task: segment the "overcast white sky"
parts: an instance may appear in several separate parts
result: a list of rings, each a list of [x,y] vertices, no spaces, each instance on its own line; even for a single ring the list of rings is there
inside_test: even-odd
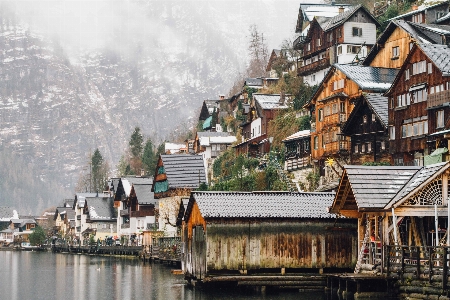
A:
[[[163,14],[173,14],[177,7],[185,10],[187,2],[191,7],[213,15],[220,29],[224,32],[224,36],[233,34],[235,38],[241,42],[245,41],[248,34],[248,29],[251,24],[256,24],[267,40],[269,50],[280,47],[282,40],[293,38],[300,0],[178,0],[174,1],[166,0],[29,0],[0,0],[9,4],[17,14],[48,37],[58,36],[62,44],[68,47],[93,48],[102,47],[111,42],[112,37],[118,33],[117,28],[120,28],[120,34],[126,33],[131,36],[146,38],[150,35],[157,35],[160,31],[160,24],[154,24],[146,14],[146,10],[141,8],[145,5],[156,10],[164,3],[169,3],[173,10],[159,12]],[[127,42],[121,41],[122,46]]]

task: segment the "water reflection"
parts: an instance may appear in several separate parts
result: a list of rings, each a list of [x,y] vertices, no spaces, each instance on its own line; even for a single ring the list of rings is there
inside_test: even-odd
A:
[[[205,291],[187,288],[182,275],[175,276],[170,273],[170,268],[160,264],[143,264],[139,260],[116,257],[101,257],[97,256],[27,252],[0,251],[0,291],[1,299],[56,299],[60,300],[81,299],[153,299],[157,300],[178,299],[194,300],[225,299],[318,299],[326,299],[323,295],[308,295],[295,292],[282,292],[263,295],[253,292],[244,293],[231,289],[217,289]]]

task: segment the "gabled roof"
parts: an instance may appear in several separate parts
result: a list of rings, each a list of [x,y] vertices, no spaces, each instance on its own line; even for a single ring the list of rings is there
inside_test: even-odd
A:
[[[111,197],[87,197],[86,202],[88,206],[90,220],[95,221],[108,221],[117,219],[116,213],[114,207],[114,199]]]
[[[11,219],[11,223],[15,224],[19,224],[19,227],[22,227],[26,225],[27,224],[36,224],[36,221],[34,219],[20,218],[18,219]]]
[[[380,210],[384,208],[413,176],[422,168],[415,166],[372,166],[350,165],[345,165],[339,186],[331,211],[337,213],[344,207],[343,201],[355,201],[357,206],[357,211],[366,210]],[[343,196],[349,188],[350,190],[345,197]]]
[[[411,197],[419,189],[445,171],[450,167],[450,162],[443,162],[422,167],[403,187],[393,199],[387,204],[385,208],[389,209],[392,207],[396,207],[400,205]]]
[[[388,98],[384,97],[382,93],[367,93],[362,96],[366,99],[369,106],[374,113],[375,113],[382,124],[386,129],[388,126]]]
[[[448,5],[448,1],[443,1],[436,4],[431,5],[427,6],[424,4],[420,6],[415,10],[413,10],[404,14],[396,16],[396,17],[389,19],[391,20],[402,19],[408,16],[414,15],[421,12],[425,11],[431,8],[433,8],[446,4]]]
[[[176,188],[198,188],[200,184],[206,182],[204,163],[202,155],[189,155],[191,154],[179,155],[176,154],[172,155],[161,155],[161,157],[166,175],[167,175],[168,187],[169,189]]]
[[[450,12],[448,13],[434,22],[437,24],[441,23],[443,22],[449,19],[450,19]]]
[[[411,50],[408,55],[404,63],[398,73],[394,81],[391,86],[383,95],[390,95],[395,87],[397,82],[399,81],[403,73],[407,67],[411,57],[417,48],[422,50],[423,52],[434,64],[442,73],[442,76],[450,76],[450,48],[446,45],[430,44],[416,43]]]
[[[288,142],[294,140],[301,139],[307,137],[309,137],[311,134],[310,130],[301,130],[303,131],[299,131],[289,136],[282,140],[284,142]]]
[[[340,4],[334,3],[330,4],[320,3],[315,3],[300,3],[298,20],[297,21],[296,31],[297,33],[302,30],[303,22],[311,22],[314,17],[326,17],[330,18],[336,16],[339,12],[339,8],[342,7],[347,11],[351,4]]]
[[[447,45],[427,44],[418,44],[424,53],[436,66],[441,71],[443,76],[450,76],[450,49]]]
[[[265,110],[276,109],[283,109],[288,108],[287,102],[289,102],[291,98],[291,95],[285,95],[285,100],[281,102],[280,100],[282,96],[279,94],[260,94],[254,93],[253,95],[253,99],[254,99],[256,103],[258,103],[261,108]]]
[[[443,36],[447,37],[450,36],[450,26],[448,25],[444,25],[428,24],[420,23],[408,22],[408,23],[424,36],[434,44],[443,44]],[[423,43],[427,43],[425,41],[419,40],[419,42]]]
[[[329,19],[326,23],[320,26],[326,31],[332,30],[334,28],[343,24],[344,23],[359,10],[361,9],[365,11],[372,19],[372,20],[376,25],[377,27],[380,26],[379,22],[377,21],[367,8],[361,4],[358,4],[358,5],[351,7],[347,10]]]
[[[133,184],[133,187],[136,194],[136,196],[140,204],[145,203],[155,203],[154,194],[152,191],[152,184]]]
[[[422,42],[427,42],[432,43],[432,40],[430,39],[420,31],[416,30],[416,28],[409,22],[402,20],[392,20],[388,25],[384,31],[379,36],[376,43],[372,48],[364,60],[362,64],[367,66],[371,63],[378,53],[381,48],[383,48],[385,43],[389,38],[392,34],[396,28],[400,28],[410,35],[413,38],[417,41]]]
[[[373,67],[360,65],[344,64],[334,64],[333,66],[337,69],[343,72],[346,76],[357,84],[362,90],[380,91],[386,91],[390,87],[394,80],[398,72],[398,69],[386,68]]]
[[[203,218],[302,218],[335,218],[335,216],[327,212],[327,208],[331,205],[334,197],[334,193],[302,193],[298,192],[294,193],[288,192],[192,192],[187,210],[188,214],[192,208],[194,201],[197,203]]]

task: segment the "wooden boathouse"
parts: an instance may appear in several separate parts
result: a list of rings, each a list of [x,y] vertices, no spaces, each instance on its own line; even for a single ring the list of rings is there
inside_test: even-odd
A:
[[[325,277],[321,277],[322,273],[353,270],[357,259],[356,219],[338,218],[327,211],[334,198],[334,193],[249,192],[192,192],[184,215],[182,234],[182,263],[185,277],[191,284],[219,282],[232,282],[239,285],[280,286],[300,287],[324,291]],[[301,276],[308,272],[309,276]]]

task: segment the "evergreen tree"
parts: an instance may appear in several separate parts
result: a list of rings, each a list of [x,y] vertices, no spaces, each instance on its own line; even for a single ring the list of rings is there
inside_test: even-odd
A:
[[[143,166],[142,162],[143,142],[143,137],[140,131],[140,127],[135,127],[134,131],[131,136],[129,143],[129,147],[131,155],[130,162],[130,172],[134,174],[140,174]]]
[[[156,166],[157,158],[155,153],[153,144],[150,138],[146,141],[143,152],[142,160],[144,167],[144,168],[147,174],[153,174],[155,171]]]
[[[92,185],[91,192],[94,192],[103,191],[107,179],[108,169],[107,163],[104,160],[98,148],[97,148],[91,158],[92,174],[91,172],[92,180]]]
[[[37,226],[32,233],[28,236],[31,245],[35,246],[39,246],[43,244],[46,238],[46,235],[42,227],[38,226]]]

